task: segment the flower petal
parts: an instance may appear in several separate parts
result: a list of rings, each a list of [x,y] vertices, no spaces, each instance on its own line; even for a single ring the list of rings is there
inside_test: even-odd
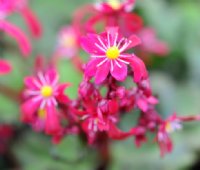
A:
[[[31,45],[29,41],[22,31],[19,28],[12,24],[6,21],[1,21],[0,24],[0,30],[3,30],[4,31],[12,37],[15,38],[19,45],[22,53],[24,56],[28,56],[30,54],[31,50]]]
[[[7,74],[12,70],[12,68],[9,62],[8,62],[4,60],[0,60],[0,75]]]
[[[23,122],[32,123],[34,120],[34,114],[39,107],[40,103],[40,101],[38,101],[36,102],[31,99],[28,100],[24,103],[22,104],[20,108],[22,115],[21,114],[21,119]]]
[[[84,73],[86,77],[93,77],[96,73],[97,69],[97,65],[103,60],[101,59],[94,59],[90,60],[86,66],[85,71]]]
[[[29,8],[25,7],[27,8],[23,8],[21,11],[21,13],[24,18],[24,19],[28,26],[31,31],[31,32],[33,35],[34,36],[37,38],[39,38],[41,36],[42,32],[41,24],[39,22],[37,18],[33,12],[32,14],[32,12]]]
[[[108,74],[110,69],[109,63],[107,60],[105,63],[98,67],[98,68],[95,75],[95,83],[98,84],[102,83],[106,78]]]
[[[138,36],[134,35],[131,35],[129,39],[131,42],[129,46],[126,48],[128,49],[132,48],[140,44],[141,44],[141,40]]]
[[[32,76],[29,76],[24,78],[24,82],[27,87],[27,88],[32,89],[38,89],[38,88],[34,82],[35,81],[37,80]]]
[[[103,47],[98,39],[98,35],[94,34],[87,34],[87,36],[85,36],[81,37],[81,38],[80,42],[83,49],[87,52],[91,54],[100,55],[104,55],[105,53],[106,52],[102,50],[95,45],[98,44],[99,44],[99,46]]]
[[[116,127],[116,125],[110,122],[109,127],[110,128],[108,132],[109,137],[116,140],[122,140],[127,138],[131,136],[132,134],[131,130],[130,132],[124,132],[120,130],[120,129]]]
[[[113,71],[110,71],[112,76],[117,80],[120,81],[124,81],[127,75],[127,65],[121,62],[119,63],[121,67],[121,69],[114,61],[114,67]]]
[[[134,82],[139,82],[143,77],[143,79],[147,78],[148,75],[144,62],[139,58],[134,55],[131,56],[133,57],[127,58],[126,59],[129,63],[130,61],[130,66],[132,67],[134,74],[133,78]]]
[[[54,135],[56,134],[62,129],[60,125],[58,116],[56,111],[54,107],[48,107],[46,108],[47,114],[45,125],[45,133],[50,135]]]

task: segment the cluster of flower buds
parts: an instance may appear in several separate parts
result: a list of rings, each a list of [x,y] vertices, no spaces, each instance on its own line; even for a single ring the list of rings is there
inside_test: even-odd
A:
[[[147,142],[147,133],[153,133],[156,141],[160,147],[161,155],[172,151],[173,145],[169,134],[174,131],[182,128],[182,123],[186,121],[191,121],[200,120],[200,116],[196,116],[182,117],[175,114],[164,120],[156,110],[156,105],[160,102],[152,93],[149,79],[149,75],[142,57],[152,54],[161,55],[166,55],[169,51],[168,44],[157,39],[156,34],[153,28],[145,27],[143,23],[143,19],[132,11],[135,6],[135,0],[107,0],[97,2],[99,3],[83,6],[74,13],[73,23],[69,26],[64,26],[61,30],[58,37],[58,41],[53,57],[66,57],[73,61],[72,64],[83,74],[83,79],[78,88],[78,94],[76,99],[71,99],[65,94],[65,90],[69,85],[69,83],[59,84],[59,76],[56,70],[56,63],[50,64],[47,68],[42,68],[33,76],[29,76],[24,79],[25,86],[22,93],[21,114],[22,121],[29,124],[37,131],[43,131],[47,134],[53,136],[53,140],[56,144],[65,136],[71,134],[75,134],[87,140],[90,145],[97,146],[101,145],[102,141],[115,140],[123,140],[127,138],[134,137],[136,146],[140,146],[142,143]],[[4,19],[6,16],[13,12],[20,12],[27,22],[34,36],[39,36],[41,32],[40,27],[35,17],[29,9],[25,0],[0,0],[0,28],[17,39],[24,55],[30,52],[30,46],[27,40],[20,30]],[[136,123],[127,132],[119,128],[122,116],[126,114],[134,114],[134,110],[139,110],[140,115]],[[0,74],[9,71],[11,67],[3,61],[0,61]],[[82,62],[80,54],[82,48],[87,54],[89,59],[87,63]],[[125,81],[131,81],[127,78],[132,77],[132,87],[128,89],[125,85]]]

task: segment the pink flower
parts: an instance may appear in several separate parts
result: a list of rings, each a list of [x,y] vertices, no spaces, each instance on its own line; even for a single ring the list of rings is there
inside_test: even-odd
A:
[[[182,129],[181,120],[179,120],[179,119],[176,115],[176,113],[175,113],[171,116],[160,125],[157,136],[157,141],[160,147],[161,156],[163,156],[167,153],[170,153],[172,151],[173,147],[172,141],[171,140],[169,134],[177,130],[178,130]]]
[[[0,59],[0,75],[8,74],[11,70],[12,69],[10,63],[4,60]]]
[[[68,57],[66,58],[71,58],[76,56],[78,52],[78,36],[75,30],[72,26],[67,26],[63,27],[59,33],[58,39],[58,43],[56,51],[56,54],[59,56]]]
[[[133,8],[135,4],[135,0],[106,0],[106,2],[105,2],[102,0],[100,2],[95,5],[96,9],[100,11],[100,12],[107,13],[117,12],[118,11],[123,10],[127,12],[130,12]]]
[[[25,84],[27,88],[24,92],[25,97],[27,98],[25,102],[21,105],[22,119],[23,121],[32,124],[36,130],[41,130],[45,129],[46,134],[54,134],[60,130],[61,129],[59,121],[59,115],[57,111],[56,112],[56,107],[61,100],[63,100],[64,96],[64,89],[69,85],[67,84],[58,84],[58,81],[59,77],[55,70],[50,70],[45,73],[46,74],[38,73],[38,77],[26,77],[25,80]]]
[[[99,35],[93,34],[89,34],[81,39],[81,44],[83,49],[91,55],[92,60],[86,65],[85,72],[85,77],[95,77],[95,81],[97,84],[101,83],[105,80],[109,73],[118,81],[124,81],[127,75],[127,65],[131,64],[130,65],[134,72],[134,81],[137,82],[142,78],[147,76],[147,72],[144,64],[139,58],[132,54],[125,53],[125,51],[132,48],[141,43],[140,39],[137,36],[133,35],[127,39],[123,37],[118,33],[118,29],[114,27],[108,28],[106,33],[103,33]]]
[[[175,112],[174,114],[173,114],[166,120],[164,124],[166,132],[169,133],[171,133],[178,130],[182,129],[181,119],[180,121],[179,116],[178,118]]]
[[[140,51],[145,51],[149,53],[156,54],[162,56],[167,55],[169,52],[169,48],[167,44],[167,43],[164,42],[159,40],[156,35],[156,33],[154,29],[152,28],[145,28],[141,30],[138,36],[142,39],[142,44],[138,47],[142,50]]]
[[[103,1],[99,0],[101,1],[92,6],[88,5],[81,8],[76,11],[73,19],[75,27],[79,28],[81,33],[90,32],[96,32],[99,24],[104,26],[101,28],[110,27],[119,27],[120,33],[121,31],[124,35],[128,36],[138,31],[142,28],[143,24],[143,21],[141,17],[136,14],[131,12],[135,4],[135,0],[111,0]]]

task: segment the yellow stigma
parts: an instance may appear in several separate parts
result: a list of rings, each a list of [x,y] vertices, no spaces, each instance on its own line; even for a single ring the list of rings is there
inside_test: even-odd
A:
[[[121,6],[121,4],[119,0],[108,0],[108,4],[114,9],[116,10],[120,8]]]
[[[108,48],[106,52],[106,54],[107,58],[112,59],[117,59],[118,58],[120,54],[119,49],[115,46],[111,46],[113,47]]]
[[[48,97],[52,96],[53,92],[53,90],[51,86],[45,85],[47,86],[43,86],[41,89],[41,93],[43,97]]]
[[[39,109],[37,113],[38,117],[41,119],[45,119],[46,115],[46,111],[43,109]]]
[[[63,37],[63,43],[64,47],[69,47],[67,48],[75,46],[76,42],[75,38],[73,38],[75,37],[71,35],[67,35]]]
[[[167,132],[169,133],[173,131],[173,130],[172,126],[170,122],[167,122],[165,126]]]

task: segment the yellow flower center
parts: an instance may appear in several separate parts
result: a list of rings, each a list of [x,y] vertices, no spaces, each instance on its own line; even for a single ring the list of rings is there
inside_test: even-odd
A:
[[[169,133],[173,131],[173,130],[172,126],[170,122],[167,122],[165,126],[167,132]]]
[[[43,86],[41,89],[41,93],[43,97],[48,97],[52,96],[53,92],[53,90],[51,86],[45,85],[47,86]]]
[[[115,46],[111,46],[113,47],[108,48],[106,52],[106,54],[107,58],[112,59],[117,59],[118,58],[120,54],[119,49]]]
[[[38,117],[41,119],[45,119],[46,115],[46,111],[43,109],[39,109],[37,113]]]
[[[121,4],[119,0],[108,0],[108,4],[114,9],[116,10],[120,8],[121,6]]]
[[[74,36],[70,35],[65,35],[67,36],[63,37],[63,43],[64,47],[69,47],[67,48],[75,46],[76,42]]]

